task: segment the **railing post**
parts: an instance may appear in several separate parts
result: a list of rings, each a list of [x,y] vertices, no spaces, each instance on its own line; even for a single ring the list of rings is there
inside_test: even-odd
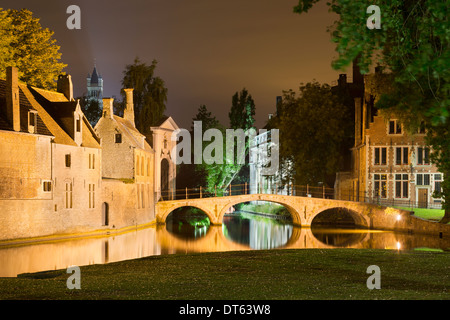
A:
[[[187,186],[185,191],[186,195],[186,199],[188,199],[188,190]]]
[[[215,184],[215,197],[217,197],[217,186]]]
[[[306,196],[308,196],[309,192],[309,184],[307,184],[306,188],[307,186],[306,192]]]
[[[229,196],[231,196],[232,186],[230,183],[229,188]]]
[[[200,198],[202,198],[202,187],[200,185]]]
[[[323,199],[325,199],[325,185],[323,185]]]
[[[277,194],[278,190],[278,183],[276,182],[275,190],[275,194]]]
[[[246,196],[247,192],[247,182],[245,182],[244,187],[244,193]]]

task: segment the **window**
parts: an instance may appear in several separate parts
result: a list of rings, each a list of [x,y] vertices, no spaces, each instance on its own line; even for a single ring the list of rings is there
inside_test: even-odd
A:
[[[51,192],[52,190],[52,182],[50,181],[43,181],[43,191],[46,192]]]
[[[409,187],[408,174],[396,174],[395,177],[395,197],[398,198],[409,198]]]
[[[95,169],[95,154],[89,154],[89,169]]]
[[[76,132],[81,132],[81,120],[79,115],[76,120]]]
[[[430,184],[430,174],[417,174],[416,181],[416,185],[421,186],[429,186]]]
[[[141,186],[141,208],[145,208],[144,193],[144,192],[145,188],[144,190],[145,185],[143,183]]]
[[[118,133],[116,134],[115,135],[115,143],[122,143],[122,134]]]
[[[417,163],[419,165],[428,165],[430,164],[429,157],[429,148],[419,147],[418,146]]]
[[[409,160],[409,148],[407,147],[397,147],[396,150],[396,165],[402,165],[408,164]]]
[[[65,186],[65,208],[67,209],[71,209],[73,206],[73,200],[72,196],[73,188],[72,183],[66,183]]]
[[[145,176],[143,175],[145,175],[145,168],[144,170],[145,166],[144,158],[142,155],[141,160],[141,175]]]
[[[150,158],[148,158],[147,161],[147,176],[150,176],[150,168],[151,170],[150,165]]]
[[[441,197],[442,192],[442,188],[441,184],[442,180],[442,174],[435,174],[434,177],[434,183],[435,189],[434,187],[435,197]]]
[[[389,123],[389,134],[401,134],[402,132],[402,130],[400,122],[397,120],[390,120]]]
[[[374,149],[374,165],[386,165],[387,163],[387,148],[385,147],[377,147],[375,148]]]
[[[89,208],[95,208],[95,184],[89,184]]]
[[[424,122],[422,121],[418,129],[418,134],[424,134],[426,133],[425,126]]]
[[[387,175],[385,174],[375,174],[374,177],[374,196],[383,198],[387,198]]]
[[[140,196],[141,198],[140,185],[141,184],[137,184],[136,186],[137,190],[137,209],[140,209],[141,203]]]
[[[65,157],[65,167],[71,167],[71,154],[66,154]]]
[[[28,129],[29,133],[36,133],[37,121],[37,112],[33,111],[29,111],[28,114]]]
[[[138,155],[136,158],[136,175],[137,175],[141,174],[139,172],[140,166],[139,164],[140,158]]]

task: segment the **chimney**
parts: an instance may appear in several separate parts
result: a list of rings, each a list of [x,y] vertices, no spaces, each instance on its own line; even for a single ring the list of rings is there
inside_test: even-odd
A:
[[[126,106],[124,110],[124,119],[130,121],[135,128],[135,118],[134,111],[133,94],[133,90],[135,89],[124,89],[126,96]]]
[[[356,84],[363,84],[364,80],[364,78],[360,71],[360,67],[358,65],[359,57],[353,61],[353,83]]]
[[[63,93],[66,98],[70,101],[73,101],[73,86],[72,82],[71,77],[70,75],[60,75],[58,76],[57,87],[57,92],[62,93]]]
[[[15,67],[7,67],[6,72],[6,86],[7,84],[6,91],[6,113],[7,119],[13,126],[13,131],[20,131],[20,111],[19,96],[18,73],[18,69]]]
[[[104,98],[102,99],[103,103],[103,117],[107,118],[112,119],[114,114],[113,110],[113,106],[114,98]]]

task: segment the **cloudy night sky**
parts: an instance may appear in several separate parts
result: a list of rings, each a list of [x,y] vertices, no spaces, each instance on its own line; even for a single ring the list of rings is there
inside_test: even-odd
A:
[[[331,62],[336,56],[335,48],[326,29],[333,23],[337,16],[328,12],[326,1],[322,1],[306,14],[300,15],[293,13],[293,8],[299,0],[145,0],[110,1],[102,0],[83,1],[77,0],[3,0],[0,7],[17,9],[26,8],[33,12],[43,26],[52,30],[62,53],[62,61],[69,66],[64,70],[73,76],[74,95],[79,98],[86,90],[86,76],[93,71],[94,61],[104,81],[104,97],[120,96],[121,81],[124,67],[138,57],[149,65],[154,58],[159,62],[155,74],[163,79],[168,89],[168,100],[166,114],[172,116],[181,127],[190,128],[192,119],[201,104],[205,104],[224,125],[228,125],[228,116],[232,95],[245,87],[254,98],[256,106],[256,126],[263,127],[269,113],[274,113],[276,97],[289,88],[298,91],[299,84],[315,80],[329,84],[338,77],[339,72],[331,69]],[[81,8],[81,30],[69,30],[65,25],[70,15],[66,13],[67,7],[74,4]]]

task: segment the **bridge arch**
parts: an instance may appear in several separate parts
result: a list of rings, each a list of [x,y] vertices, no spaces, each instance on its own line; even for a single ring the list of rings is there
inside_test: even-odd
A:
[[[223,208],[219,214],[219,218],[221,222],[222,221],[224,214],[229,211],[231,207],[242,203],[254,201],[261,201],[275,203],[281,205],[287,209],[290,214],[292,218],[292,221],[294,225],[301,225],[301,219],[299,214],[296,209],[289,204],[285,201],[276,201],[272,199],[268,199],[264,198],[259,198],[255,200],[247,200],[237,199],[234,201],[232,201],[223,207]]]
[[[368,228],[369,224],[367,220],[367,217],[360,213],[350,208],[341,206],[334,207],[330,207],[317,213],[312,220],[310,225],[313,225],[322,219],[325,215],[329,214],[336,224],[340,219],[339,215],[346,215],[352,219],[356,227]]]
[[[209,219],[212,224],[215,219],[215,218],[212,213],[210,209],[210,208],[200,205],[202,204],[196,203],[189,203],[191,202],[186,203],[182,202],[184,203],[177,204],[170,207],[159,217],[157,217],[158,222],[165,222],[170,213],[174,212],[177,209],[187,207],[192,207],[201,210]]]

